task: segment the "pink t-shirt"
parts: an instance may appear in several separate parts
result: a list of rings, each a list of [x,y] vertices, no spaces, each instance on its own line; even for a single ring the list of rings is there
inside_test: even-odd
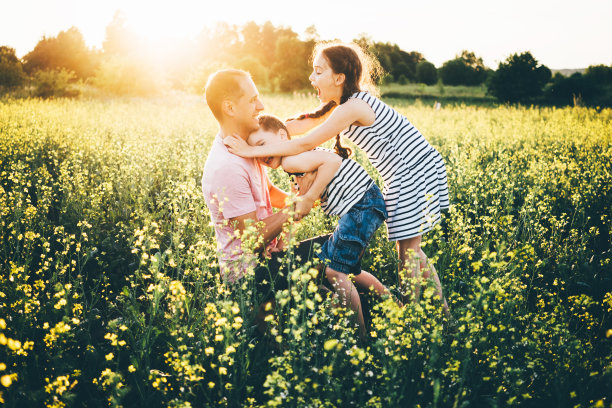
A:
[[[247,267],[254,264],[255,256],[244,254],[241,247],[241,240],[237,236],[237,232],[229,223],[229,219],[255,211],[258,221],[273,214],[266,172],[256,159],[239,157],[229,152],[223,143],[220,135],[217,135],[208,156],[204,170],[202,181],[202,187],[206,203],[210,211],[216,234],[218,255],[221,271],[226,280],[234,282],[242,277]],[[275,240],[268,245],[268,249],[277,245]]]

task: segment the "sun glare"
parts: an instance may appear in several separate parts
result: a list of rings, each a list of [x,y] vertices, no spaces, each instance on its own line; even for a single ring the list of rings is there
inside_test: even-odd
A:
[[[180,3],[172,5],[151,2],[149,3],[144,3],[137,7],[126,8],[125,12],[126,22],[134,31],[138,35],[149,41],[158,42],[163,42],[167,40],[194,37],[208,22],[206,16],[206,7],[205,3],[197,4],[192,4],[188,7]]]

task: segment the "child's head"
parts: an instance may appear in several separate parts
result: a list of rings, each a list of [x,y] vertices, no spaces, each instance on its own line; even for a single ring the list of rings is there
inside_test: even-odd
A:
[[[266,114],[258,116],[260,128],[250,134],[247,140],[247,144],[254,146],[278,143],[284,140],[290,139],[289,133],[286,126],[280,119],[275,116]],[[276,157],[273,156],[265,158],[259,158],[260,163],[272,168],[278,168],[281,163],[282,157]]]
[[[335,75],[341,74],[344,76],[343,87],[340,103],[344,103],[353,93],[364,90],[378,96],[375,82],[382,73],[382,69],[379,62],[374,58],[369,55],[359,46],[353,43],[329,42],[321,42],[316,45],[312,53],[313,67],[318,58],[323,57]]]

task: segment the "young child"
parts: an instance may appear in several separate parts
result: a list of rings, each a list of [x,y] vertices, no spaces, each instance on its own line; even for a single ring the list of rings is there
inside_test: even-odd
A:
[[[324,243],[318,256],[326,264],[325,275],[343,304],[351,307],[357,317],[361,335],[365,337],[365,325],[359,296],[354,285],[362,289],[373,289],[380,295],[391,295],[380,281],[368,272],[361,270],[361,259],[370,240],[387,215],[384,200],[381,192],[367,172],[356,162],[348,158],[351,150],[345,149],[339,151],[344,157],[326,149],[318,149],[292,156],[259,158],[261,163],[272,168],[282,167],[288,174],[315,171],[328,173],[329,183],[321,189],[314,185],[302,195],[298,205],[310,209],[316,200],[321,199],[321,208],[326,214],[340,216],[338,225],[329,239]],[[249,135],[247,143],[254,146],[263,146],[280,142],[289,139],[289,133],[284,123],[279,119],[270,115],[259,115],[260,128]],[[352,282],[348,277],[352,274]]]
[[[313,52],[313,71],[309,78],[318,93],[319,98],[324,107],[316,112],[302,115],[295,120],[288,121],[287,126],[292,136],[313,130],[304,137],[266,146],[249,146],[241,139],[229,136],[223,140],[232,153],[245,157],[262,157],[295,155],[308,151],[335,137],[339,146],[341,133],[364,151],[383,179],[386,206],[388,217],[386,221],[389,239],[396,242],[400,263],[398,282],[405,293],[404,303],[411,298],[416,302],[420,295],[420,276],[433,278],[437,289],[437,295],[442,302],[445,312],[449,315],[448,307],[437,272],[421,248],[421,236],[431,230],[440,219],[440,211],[449,207],[449,199],[446,172],[444,162],[438,151],[429,144],[418,130],[402,115],[376,97],[376,89],[374,83],[376,63],[355,44],[329,43],[319,43]],[[410,280],[401,274],[404,266],[418,283],[410,291]]]

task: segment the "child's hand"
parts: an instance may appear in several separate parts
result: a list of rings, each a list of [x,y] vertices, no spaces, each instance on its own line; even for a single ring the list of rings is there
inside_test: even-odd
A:
[[[316,200],[311,198],[309,195],[305,195],[299,197],[295,207],[295,211],[297,215],[300,219],[308,215],[312,208]]]
[[[247,144],[245,140],[237,136],[233,135],[229,135],[224,138],[223,142],[227,147],[230,152],[236,155],[243,157],[252,157],[249,154],[253,148]]]
[[[296,181],[295,186],[292,182],[292,191],[297,194],[301,196],[307,194],[315,179],[317,174],[317,170],[307,173],[300,177],[294,177],[295,181]]]

